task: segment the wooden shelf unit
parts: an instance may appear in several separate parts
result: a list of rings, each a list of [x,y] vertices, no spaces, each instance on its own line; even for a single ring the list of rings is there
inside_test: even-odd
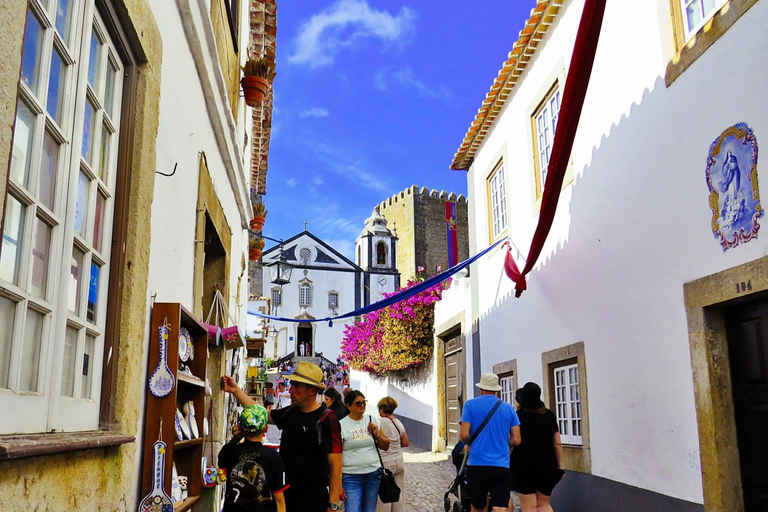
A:
[[[146,406],[142,482],[142,497],[152,490],[153,443],[157,440],[162,418],[162,439],[167,446],[163,486],[166,493],[171,496],[172,465],[176,463],[177,474],[188,477],[188,498],[174,504],[174,512],[181,512],[188,509],[199,500],[202,487],[203,425],[205,402],[208,333],[199,321],[179,303],[162,303],[156,302],[153,307],[149,351],[149,368],[146,386]],[[169,327],[167,350],[167,362],[175,380],[173,390],[165,397],[157,398],[148,390],[149,377],[157,366],[159,359],[159,330],[166,320]],[[175,432],[175,409],[183,410],[181,405],[190,400],[194,403],[196,424],[201,437],[190,440],[178,441]],[[185,363],[193,373],[194,377],[177,372],[180,364],[178,339],[182,326],[189,330],[194,349],[194,359]]]

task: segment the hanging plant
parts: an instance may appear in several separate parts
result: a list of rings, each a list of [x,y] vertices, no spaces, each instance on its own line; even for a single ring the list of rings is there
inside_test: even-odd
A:
[[[348,361],[352,368],[377,376],[382,376],[421,366],[432,356],[433,348],[434,303],[442,298],[442,283],[380,310],[368,314],[355,323],[345,327],[344,336],[341,347],[342,358]],[[404,289],[414,286],[418,281],[409,281]]]
[[[253,231],[260,233],[263,229],[268,211],[265,209],[265,205],[261,203],[258,203],[253,206],[253,211],[254,217],[250,222],[250,226]]]
[[[258,261],[262,254],[265,243],[265,240],[261,237],[251,237],[249,243],[249,261]]]
[[[266,57],[262,58],[250,58],[250,56],[242,68],[244,75],[241,81],[244,93],[246,104],[252,107],[261,105],[267,92],[269,85],[273,80],[276,75],[274,59]]]

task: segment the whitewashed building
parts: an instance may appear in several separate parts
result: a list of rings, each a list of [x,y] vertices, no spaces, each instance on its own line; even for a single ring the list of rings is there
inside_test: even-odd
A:
[[[475,395],[480,373],[494,371],[502,377],[504,399],[512,402],[515,388],[531,380],[542,386],[544,401],[558,416],[565,449],[563,467],[569,472],[552,497],[555,511],[768,511],[768,449],[763,437],[768,425],[768,343],[764,295],[768,285],[768,243],[758,229],[765,222],[759,197],[768,193],[766,178],[758,182],[757,142],[768,133],[768,102],[765,98],[768,2],[756,0],[651,0],[642,2],[608,2],[600,42],[555,221],[546,244],[521,299],[514,298],[514,285],[504,274],[505,249],[500,248],[473,265],[468,288],[448,290],[436,311],[438,410],[433,427],[437,444],[455,442],[460,406]],[[521,269],[535,230],[557,116],[584,0],[539,0],[522,30],[453,161],[452,168],[468,170],[470,252],[474,254],[507,236]]]
[[[264,268],[262,296],[269,299],[271,315],[285,318],[314,320],[328,318],[332,319],[340,314],[350,312],[370,303],[372,292],[375,298],[384,292],[393,292],[400,275],[394,267],[391,251],[396,250],[396,242],[391,235],[387,239],[386,233],[378,232],[377,241],[386,240],[385,264],[374,263],[364,269],[350,260],[310,232],[306,230],[263,252],[262,260]],[[290,322],[272,321],[264,352],[264,357],[277,358],[288,356],[298,359],[303,357],[314,358],[321,355],[333,361],[339,354],[345,323],[352,321],[348,319],[335,322]],[[271,263],[280,258],[281,249],[285,258],[293,267],[291,282],[282,286],[271,283],[268,269]],[[372,223],[366,222],[366,230]]]

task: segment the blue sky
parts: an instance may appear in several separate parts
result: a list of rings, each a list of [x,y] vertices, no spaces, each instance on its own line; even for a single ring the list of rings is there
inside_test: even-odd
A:
[[[453,156],[536,1],[528,0],[468,3],[431,0],[336,0],[332,1],[282,1],[278,6],[277,75],[274,84],[273,126],[265,202],[269,211],[264,235],[285,239],[301,231],[305,219],[309,230],[352,259],[355,239],[376,204],[411,185],[466,194],[466,173],[448,170]]]

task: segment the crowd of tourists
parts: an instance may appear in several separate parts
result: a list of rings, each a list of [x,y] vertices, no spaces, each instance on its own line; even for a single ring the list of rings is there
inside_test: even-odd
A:
[[[366,413],[368,401],[360,391],[343,386],[346,372],[339,367],[320,367],[308,362],[300,362],[276,386],[265,387],[264,407],[243,391],[231,377],[225,375],[221,380],[222,389],[234,396],[243,407],[238,423],[232,427],[232,437],[219,454],[219,467],[225,469],[229,475],[223,512],[322,512],[342,510],[349,512],[386,512],[403,510],[404,468],[402,449],[410,444],[404,425],[393,414],[398,405],[393,397],[384,397],[377,403],[379,415]],[[401,492],[399,501],[384,503],[379,499],[380,487],[391,481]],[[282,431],[279,452],[263,444],[271,424]],[[334,386],[328,387],[328,377],[333,376]],[[340,372],[340,386],[335,385]]]

